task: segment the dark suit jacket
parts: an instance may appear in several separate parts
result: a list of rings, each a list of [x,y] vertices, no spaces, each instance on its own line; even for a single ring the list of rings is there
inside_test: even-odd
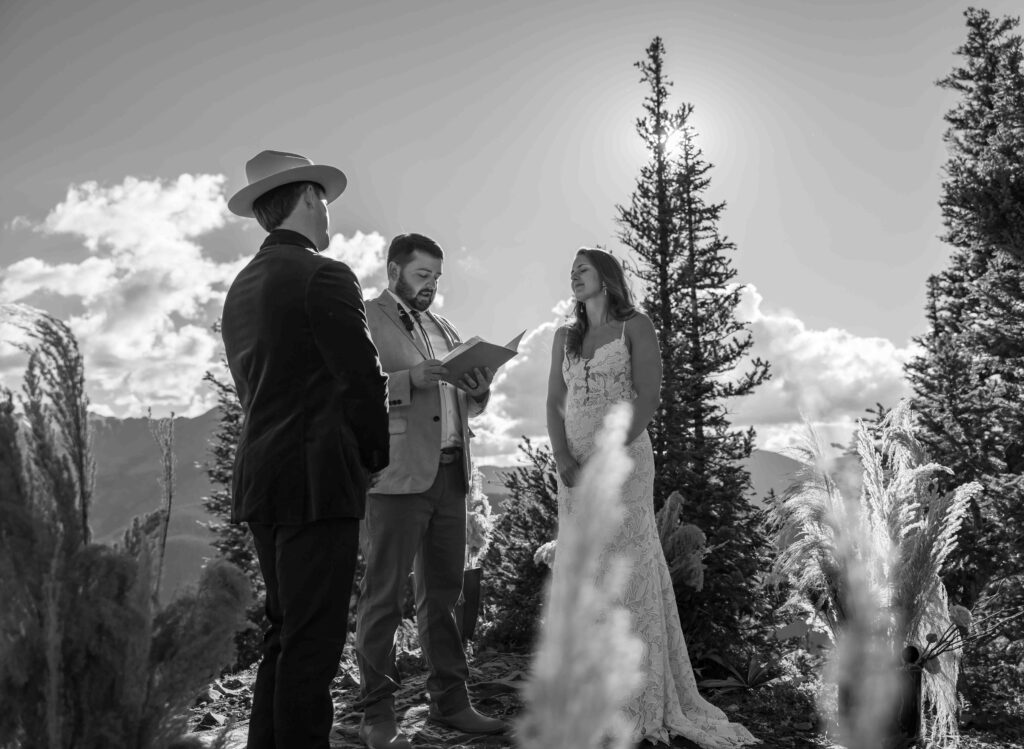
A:
[[[232,283],[225,301],[221,327],[228,363],[245,414],[234,465],[232,522],[297,524],[330,518],[362,518],[369,473],[386,468],[389,456],[387,382],[366,326],[365,310],[358,281],[346,264],[318,255],[306,238],[296,232],[276,230]]]

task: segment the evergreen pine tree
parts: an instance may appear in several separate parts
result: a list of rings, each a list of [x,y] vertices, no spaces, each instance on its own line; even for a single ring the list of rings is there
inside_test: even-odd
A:
[[[650,155],[649,163],[642,165],[629,208],[618,206],[621,241],[635,253],[640,263],[632,270],[644,285],[643,309],[653,322],[661,340],[662,378],[662,404],[648,428],[656,464],[655,492],[658,507],[675,487],[675,477],[666,473],[670,465],[671,437],[681,432],[683,419],[678,403],[679,388],[674,345],[683,337],[675,313],[679,303],[679,289],[675,282],[682,271],[683,259],[675,198],[671,190],[672,166],[667,146],[670,137],[681,125],[679,113],[668,112],[668,82],[663,71],[664,49],[660,38],[655,38],[647,50],[648,60],[635,63],[642,73],[641,81],[651,87],[643,105],[645,116],[637,119],[636,128]]]
[[[534,555],[539,547],[555,538],[557,529],[557,489],[553,458],[549,449],[533,445],[527,437],[519,446],[528,462],[505,475],[505,484],[511,495],[503,502],[501,514],[494,526],[489,546],[483,558],[484,580],[483,603],[486,620],[483,636],[486,642],[502,647],[527,648],[533,645],[538,630],[548,569],[545,565],[534,562]]]
[[[928,331],[916,340],[923,352],[906,366],[922,428],[922,440],[935,460],[955,470],[955,483],[978,480],[985,489],[972,503],[960,546],[964,553],[945,580],[952,599],[971,607],[989,582],[1024,572],[1019,527],[1024,518],[1024,494],[1020,485],[1024,420],[1021,386],[1024,373],[1024,298],[1019,261],[1024,247],[1024,74],[1021,63],[1021,39],[1013,33],[1018,19],[992,17],[988,11],[972,8],[966,10],[967,40],[957,51],[963,62],[937,84],[960,94],[960,100],[945,117],[950,126],[945,136],[949,155],[940,203],[952,252],[947,268],[929,279],[926,313]]]
[[[214,488],[210,495],[202,498],[203,507],[216,519],[205,524],[214,534],[213,544],[221,558],[231,563],[243,572],[250,582],[254,597],[246,614],[250,626],[238,632],[235,639],[236,660],[232,667],[236,670],[247,667],[258,660],[262,651],[262,635],[269,625],[265,612],[265,585],[259,565],[252,537],[246,524],[231,524],[232,498],[231,488],[234,461],[242,423],[243,413],[234,386],[208,371],[202,378],[216,389],[220,415],[219,424],[210,441],[211,460],[205,465],[205,470]]]
[[[210,495],[202,499],[204,508],[217,519],[206,524],[215,534],[213,545],[222,557],[244,571],[249,578],[258,597],[262,597],[264,585],[251,535],[246,525],[229,523],[232,507],[231,484],[235,455],[240,433],[243,415],[234,386],[221,380],[210,371],[202,378],[216,389],[219,413],[219,424],[210,441],[211,460],[205,465],[205,470],[214,488]]]
[[[704,591],[677,590],[680,613],[689,641],[709,643],[715,638],[737,634],[743,616],[751,612],[758,580],[758,552],[765,544],[764,532],[746,497],[751,489],[749,474],[740,462],[750,456],[755,436],[754,430],[737,431],[731,427],[727,406],[731,399],[749,394],[769,377],[769,363],[759,359],[747,360],[753,343],[747,325],[735,317],[744,288],[733,281],[736,275],[729,256],[736,248],[717,228],[726,205],[708,198],[712,165],[704,159],[692,122],[693,106],[687,102],[669,111],[662,39],[656,37],[646,50],[648,56],[636,64],[649,91],[643,102],[644,116],[637,120],[637,130],[651,158],[641,169],[629,207],[619,207],[620,239],[638,258],[634,271],[644,287],[643,307],[659,333],[663,369],[662,404],[650,427],[656,462],[655,499],[657,506],[675,489],[684,497],[683,521],[697,525],[708,535],[709,554]]]
[[[1020,19],[1008,17],[995,18],[986,10],[971,7],[964,13],[969,34],[964,44],[955,52],[963,58],[963,63],[938,82],[938,86],[961,93],[960,101],[944,116],[950,127],[944,135],[950,157],[946,164],[941,205],[947,228],[946,240],[954,247],[974,251],[981,266],[996,249],[1019,255],[1024,251],[1024,134],[1024,73],[1020,36],[1014,33]]]

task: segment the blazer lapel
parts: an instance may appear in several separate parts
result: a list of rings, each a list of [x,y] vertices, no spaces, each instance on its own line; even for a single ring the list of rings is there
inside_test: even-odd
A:
[[[401,335],[411,342],[424,359],[429,359],[420,341],[406,328],[399,315],[399,310],[398,303],[387,289],[377,298],[376,302],[380,307],[383,313],[399,331]]]

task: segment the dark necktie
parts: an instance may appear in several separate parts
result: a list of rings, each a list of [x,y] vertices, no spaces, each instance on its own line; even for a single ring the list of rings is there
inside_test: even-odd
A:
[[[420,312],[415,309],[410,309],[410,313],[418,326],[425,344],[429,358],[435,358],[434,352],[428,335],[423,325]]]

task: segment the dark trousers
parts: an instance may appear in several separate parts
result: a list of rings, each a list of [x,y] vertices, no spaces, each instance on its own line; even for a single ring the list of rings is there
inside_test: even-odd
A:
[[[264,651],[253,690],[247,749],[328,749],[333,719],[333,705],[329,689],[339,664],[346,638],[348,609],[358,549],[359,520],[346,518],[323,520],[300,525],[249,524],[266,587],[266,613],[271,625],[264,639]]]
[[[408,576],[415,566],[416,617],[422,651],[431,670],[426,685],[432,702],[444,714],[451,714],[470,706],[466,684],[468,669],[459,628],[454,613],[462,593],[466,536],[466,480],[461,460],[440,466],[434,484],[423,494],[388,495],[371,493],[368,497],[363,545],[367,566],[357,606],[356,652],[361,674],[361,697],[365,723],[372,724],[394,719],[394,694],[400,683],[395,661],[395,634],[402,618],[402,611]]]

